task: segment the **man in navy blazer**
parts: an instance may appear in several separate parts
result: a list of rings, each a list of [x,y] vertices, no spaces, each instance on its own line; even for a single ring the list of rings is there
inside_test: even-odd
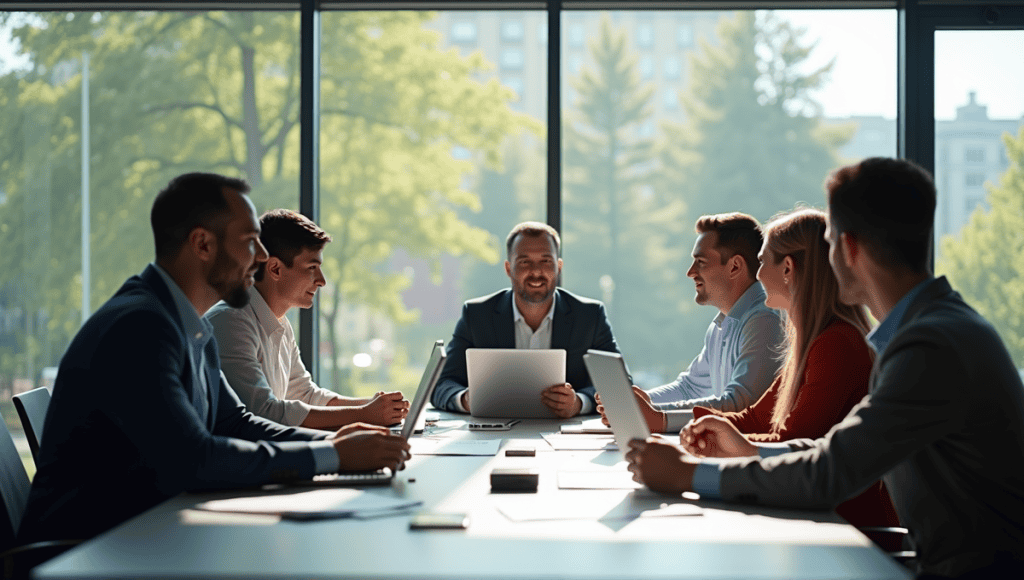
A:
[[[465,350],[469,348],[546,348],[566,350],[566,384],[549,386],[542,395],[543,402],[563,419],[596,410],[594,399],[595,390],[583,363],[582,355],[589,349],[619,353],[603,304],[599,301],[577,296],[556,286],[563,265],[559,256],[560,240],[556,230],[541,222],[525,222],[515,226],[507,237],[505,270],[512,283],[512,288],[466,302],[452,338],[447,347],[447,361],[432,398],[434,407],[451,411],[472,412],[468,394]]]
[[[257,263],[268,256],[259,239],[259,224],[244,181],[211,174],[189,174],[177,177],[155,198],[151,218],[156,244],[157,261],[132,278],[82,326],[61,362],[46,420],[38,465],[19,535],[22,541],[92,537],[183,491],[254,486],[346,469],[399,468],[408,456],[408,445],[382,428],[357,423],[335,433],[285,427],[247,412],[220,372],[217,346],[203,313],[221,298],[238,308],[246,302]]]

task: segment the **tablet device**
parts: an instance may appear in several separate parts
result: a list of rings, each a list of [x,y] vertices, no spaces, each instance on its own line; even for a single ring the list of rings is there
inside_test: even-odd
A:
[[[603,405],[620,452],[624,454],[629,450],[629,442],[633,439],[645,439],[651,434],[632,390],[631,381],[627,372],[623,357],[619,354],[593,350],[589,350],[583,357],[585,365]]]
[[[542,402],[541,392],[555,384],[565,384],[565,365],[566,351],[562,349],[483,349],[471,348],[466,350],[466,360],[470,411],[474,417],[521,418],[557,418],[556,414]]]

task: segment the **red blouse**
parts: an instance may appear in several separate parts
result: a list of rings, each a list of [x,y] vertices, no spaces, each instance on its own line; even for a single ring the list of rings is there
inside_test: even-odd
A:
[[[790,413],[781,430],[772,425],[771,418],[781,385],[779,377],[757,402],[740,412],[725,412],[698,406],[694,408],[694,418],[714,413],[729,420],[753,442],[772,442],[803,438],[820,438],[844,418],[867,394],[872,361],[868,344],[858,330],[849,323],[840,320],[829,325],[813,342],[807,356],[802,384]],[[860,526],[898,526],[898,520],[884,485],[879,481],[860,494],[837,507],[837,512],[853,524]]]

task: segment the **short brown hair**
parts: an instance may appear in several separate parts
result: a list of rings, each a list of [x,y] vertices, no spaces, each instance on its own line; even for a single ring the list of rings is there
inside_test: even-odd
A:
[[[919,165],[904,159],[874,157],[840,169],[831,175],[826,184],[830,226],[837,234],[846,233],[856,237],[880,263],[892,268],[902,268],[919,273],[931,273],[931,254],[937,194],[931,175]]]
[[[511,259],[511,252],[516,236],[521,234],[527,237],[538,237],[542,235],[547,235],[554,241],[556,258],[560,253],[560,238],[557,230],[550,226],[541,222],[531,221],[527,221],[514,226],[506,238],[506,247],[507,257]]]
[[[314,222],[303,215],[291,210],[283,209],[276,209],[264,213],[260,218],[261,233],[260,240],[267,250],[269,256],[278,258],[288,267],[292,266],[295,258],[306,249],[320,250],[333,238]],[[264,263],[260,264],[254,279],[262,280],[264,272]]]
[[[712,232],[718,233],[715,248],[722,254],[722,265],[729,259],[738,254],[744,259],[750,277],[755,279],[759,264],[757,256],[763,242],[761,227],[758,221],[752,216],[737,212],[701,216],[696,222],[695,229],[698,234]]]

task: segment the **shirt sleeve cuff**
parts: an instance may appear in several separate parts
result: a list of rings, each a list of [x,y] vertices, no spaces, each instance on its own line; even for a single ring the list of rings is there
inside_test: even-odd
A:
[[[579,393],[576,393],[576,397],[580,400],[581,406],[580,415],[589,414],[593,412],[595,407],[591,399]]]
[[[784,454],[793,451],[789,444],[784,442],[775,442],[771,443],[760,443],[756,444],[759,456],[763,458],[771,457]]]
[[[314,441],[309,443],[313,455],[315,472],[317,475],[334,473],[338,472],[340,465],[340,459],[332,441],[326,440]]]
[[[463,406],[462,401],[463,394],[469,390],[467,389],[462,389],[454,396],[452,400],[454,406],[457,411],[464,413],[470,412]]]
[[[696,466],[693,475],[692,487],[694,491],[700,495],[702,499],[721,499],[721,472],[718,465],[709,463],[702,462]]]

